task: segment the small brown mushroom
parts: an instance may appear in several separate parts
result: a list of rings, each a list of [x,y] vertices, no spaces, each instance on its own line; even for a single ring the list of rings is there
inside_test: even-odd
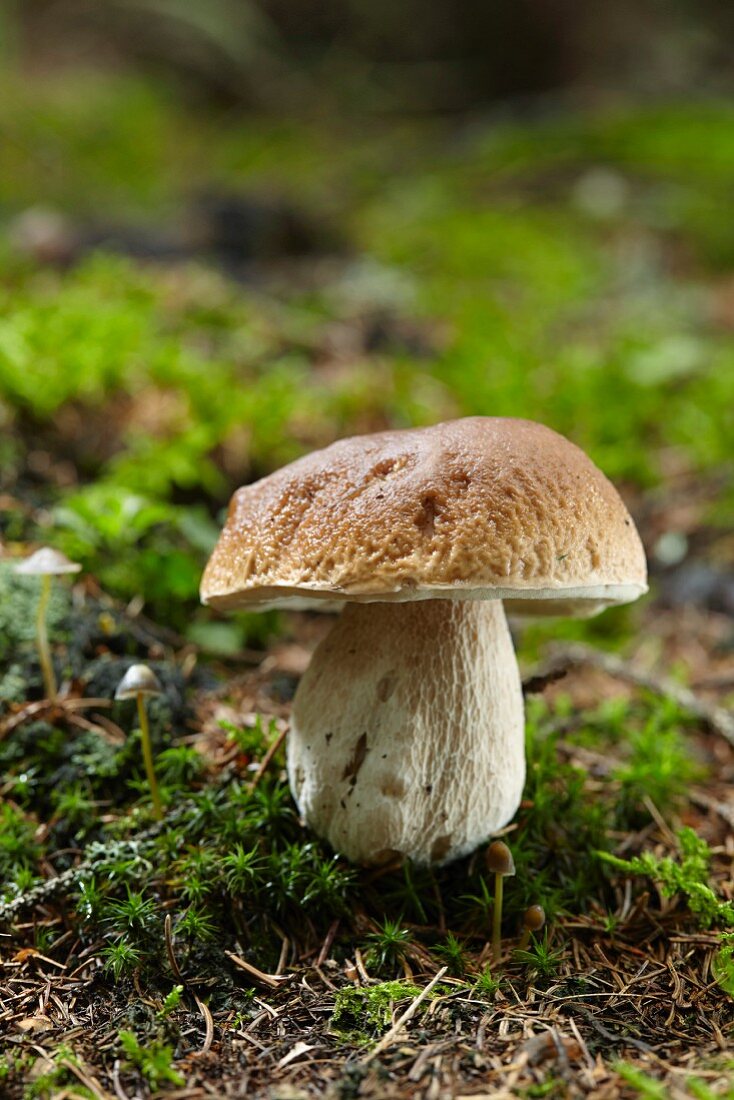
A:
[[[495,888],[492,933],[492,950],[495,963],[499,961],[501,949],[501,935],[504,877],[514,876],[516,872],[514,860],[510,849],[503,841],[497,840],[492,843],[487,850],[485,860],[488,871],[495,876]]]
[[[541,930],[545,924],[546,918],[545,912],[542,906],[538,904],[533,904],[526,911],[523,918],[523,932],[518,946],[518,950],[526,950],[529,943],[531,934]]]

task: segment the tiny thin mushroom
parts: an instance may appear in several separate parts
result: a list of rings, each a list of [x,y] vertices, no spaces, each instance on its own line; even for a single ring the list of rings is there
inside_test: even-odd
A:
[[[494,962],[498,963],[501,953],[501,935],[504,881],[505,877],[514,876],[516,872],[514,860],[511,851],[503,841],[496,840],[487,849],[485,860],[488,871],[495,876],[495,888],[492,931],[492,950]]]
[[[145,770],[151,794],[154,817],[158,820],[163,819],[163,808],[155,772],[146,703],[147,697],[163,695],[163,688],[156,674],[146,664],[135,664],[130,666],[117,687],[114,698],[119,701],[132,699],[136,700]]]
[[[36,623],[37,644],[45,691],[47,699],[53,703],[57,699],[58,689],[48,637],[47,620],[48,605],[51,593],[52,577],[78,573],[81,569],[81,564],[70,561],[62,552],[49,547],[42,547],[15,566],[15,572],[20,575],[41,577],[41,584]]]

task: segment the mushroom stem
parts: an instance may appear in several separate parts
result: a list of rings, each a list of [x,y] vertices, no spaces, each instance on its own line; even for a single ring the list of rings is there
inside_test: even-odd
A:
[[[46,618],[47,611],[51,590],[51,582],[52,578],[50,574],[44,574],[41,578],[41,585],[37,612],[36,625],[37,641],[39,657],[46,696],[52,703],[57,697],[57,684],[49,645]]]
[[[156,777],[154,767],[149,727],[145,698],[145,694],[137,691],[136,698],[141,734],[142,749],[145,768],[153,804],[153,815],[156,820],[161,820],[163,816],[163,809]]]
[[[501,946],[501,932],[503,900],[503,875],[500,873],[495,873],[495,887],[492,932],[492,951],[494,962],[496,963],[500,960]]]
[[[319,645],[296,693],[287,756],[292,792],[307,823],[341,853],[355,861],[375,864],[404,856],[420,864],[444,863],[468,853],[510,820],[519,803],[525,776],[522,691],[516,660],[502,605],[499,601],[418,600],[413,602],[349,604],[326,639]]]

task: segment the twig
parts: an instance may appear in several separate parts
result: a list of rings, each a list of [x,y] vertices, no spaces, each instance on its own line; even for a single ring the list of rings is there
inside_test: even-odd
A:
[[[130,1100],[130,1099],[123,1089],[120,1080],[120,1063],[119,1059],[115,1059],[112,1071],[112,1081],[115,1094],[118,1100]]]
[[[549,685],[565,677],[567,673],[567,669],[562,667],[552,667],[546,671],[542,669],[526,678],[522,682],[522,690],[524,695],[539,694]]]
[[[556,650],[548,661],[527,682],[552,682],[554,672],[577,666],[587,665],[598,669],[610,676],[650,691],[657,695],[670,698],[692,715],[704,722],[713,730],[734,746],[734,714],[724,708],[704,701],[688,688],[665,677],[657,677],[650,673],[641,671],[615,655],[579,643],[565,646]]]
[[[181,972],[176,959],[173,947],[171,913],[166,913],[164,921],[164,936],[167,956],[170,967],[175,977],[180,980],[183,980]]]
[[[717,800],[711,797],[701,790],[690,790],[689,795],[690,801],[702,808],[715,813],[725,822],[731,827],[734,827],[734,807]]]
[[[340,921],[337,917],[330,926],[315,963],[316,968],[321,967],[326,960],[332,947]]]
[[[67,717],[71,718],[70,712],[91,707],[111,707],[111,700],[104,698],[84,698],[61,696],[57,696],[53,699],[44,699],[24,704],[20,709],[4,719],[0,726],[0,740],[28,720],[35,718],[48,711],[62,713],[67,712]]]
[[[60,1059],[59,1064],[78,1078],[81,1083],[92,1093],[97,1100],[111,1100],[111,1095],[105,1090],[97,1079],[83,1071],[81,1067],[69,1059]]]
[[[448,967],[444,965],[430,982],[413,1001],[392,1027],[373,1049],[362,1060],[362,1064],[367,1064],[390,1045],[395,1039],[403,1027],[414,1015],[419,1007],[432,991],[447,971]]]
[[[371,979],[369,973],[367,972],[363,957],[359,948],[355,946],[354,952],[355,956],[355,963],[360,979],[363,983],[368,984]]]
[[[282,936],[282,946],[278,964],[275,973],[276,976],[282,976],[283,970],[285,969],[290,949],[290,941],[286,936]]]
[[[192,991],[197,1005],[205,1021],[206,1028],[204,1044],[199,1052],[201,1054],[207,1053],[211,1047],[214,1034],[214,1026],[211,1012],[207,1005],[200,999],[196,993]]]
[[[571,1008],[580,1013],[595,1030],[612,1045],[619,1046],[630,1046],[634,1047],[642,1052],[656,1057],[654,1049],[646,1043],[627,1034],[618,1034],[611,1031],[598,1021],[592,1012],[582,1005],[576,1002],[569,1002],[563,1007],[567,1010]]]
[[[91,721],[73,712],[68,712],[66,718],[69,724],[86,731],[92,732],[101,737],[109,743],[118,747],[124,743],[125,738],[110,734],[108,727],[96,721]],[[94,718],[100,718],[96,714]]]
[[[257,786],[260,780],[270,764],[275,754],[283,743],[288,732],[287,725],[279,734],[268,749],[250,785],[250,791],[253,791]]]
[[[253,979],[257,982],[273,989],[279,988],[282,983],[289,980],[287,976],[267,974],[245,960],[233,952],[225,951],[225,953],[239,969],[244,971]]]

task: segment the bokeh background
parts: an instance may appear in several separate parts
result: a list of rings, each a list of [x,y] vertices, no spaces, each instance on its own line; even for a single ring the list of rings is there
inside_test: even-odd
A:
[[[734,97],[734,9],[722,0],[573,3],[569,0],[343,1],[267,0],[5,0],[0,10],[0,520],[6,550],[32,541],[53,542],[82,563],[116,599],[144,599],[147,614],[212,652],[264,643],[279,627],[273,616],[218,620],[197,606],[198,578],[232,489],[339,435],[475,413],[539,418],[579,442],[620,486],[640,524],[650,556],[658,605],[673,609],[689,603],[734,614]],[[552,629],[619,640],[634,621],[624,609],[591,623]]]

